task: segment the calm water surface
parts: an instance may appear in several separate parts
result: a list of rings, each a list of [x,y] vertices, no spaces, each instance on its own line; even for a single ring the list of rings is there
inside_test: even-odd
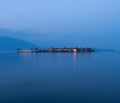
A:
[[[100,53],[85,54],[63,53],[51,53],[45,54],[47,53],[35,54],[28,54],[6,53],[0,53],[0,103],[120,103],[120,53],[114,52],[98,52]]]

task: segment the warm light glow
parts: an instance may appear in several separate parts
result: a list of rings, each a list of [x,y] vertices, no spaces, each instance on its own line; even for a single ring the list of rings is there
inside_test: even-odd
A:
[[[74,49],[73,48],[73,52],[76,52],[78,50]]]

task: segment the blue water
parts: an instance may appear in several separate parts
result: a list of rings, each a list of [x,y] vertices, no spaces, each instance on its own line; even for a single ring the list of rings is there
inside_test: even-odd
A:
[[[118,52],[99,52],[97,53],[84,54],[66,53],[54,53],[28,54],[6,53],[0,53],[0,103],[120,103],[120,53]]]

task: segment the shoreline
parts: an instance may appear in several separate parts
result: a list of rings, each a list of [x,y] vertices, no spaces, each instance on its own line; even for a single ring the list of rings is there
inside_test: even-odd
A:
[[[26,49],[22,49],[18,48],[18,53],[79,53],[83,52],[84,53],[95,52],[95,49],[91,48],[52,48],[42,49],[36,48]]]

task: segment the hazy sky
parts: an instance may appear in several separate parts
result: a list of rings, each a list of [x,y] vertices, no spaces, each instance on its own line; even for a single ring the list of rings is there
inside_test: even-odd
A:
[[[115,48],[113,47],[118,48],[118,45],[120,37],[120,0],[0,0],[0,35],[4,35],[18,38],[22,39],[27,40],[40,45],[57,46],[64,46],[62,45],[68,46],[73,45],[71,46],[79,45],[96,47],[105,48]]]

